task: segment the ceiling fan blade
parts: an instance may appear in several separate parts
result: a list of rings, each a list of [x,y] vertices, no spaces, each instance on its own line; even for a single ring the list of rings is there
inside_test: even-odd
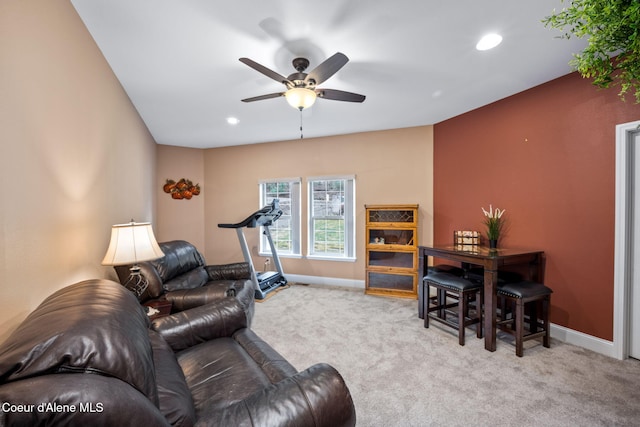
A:
[[[255,70],[280,83],[287,84],[292,84],[287,78],[272,70],[248,58],[239,58],[239,61],[247,65]]]
[[[341,101],[354,102],[363,102],[366,98],[366,96],[354,93],[339,90],[327,89],[316,89],[316,92],[319,97],[324,99]]]
[[[349,60],[347,56],[339,52],[338,52],[320,64],[310,72],[308,74],[304,81],[308,82],[313,79],[317,86],[328,79],[344,66]]]
[[[243,102],[251,102],[268,99],[275,98],[282,96],[284,96],[284,92],[279,92],[281,93],[274,93],[253,97],[240,100]]]

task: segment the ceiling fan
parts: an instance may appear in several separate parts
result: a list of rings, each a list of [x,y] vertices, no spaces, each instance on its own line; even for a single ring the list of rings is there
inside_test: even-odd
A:
[[[289,104],[300,111],[313,105],[317,97],[332,100],[352,102],[362,102],[366,99],[364,95],[339,90],[318,88],[316,87],[331,77],[349,61],[348,56],[338,52],[320,64],[308,73],[304,72],[309,65],[309,60],[301,57],[293,59],[292,63],[297,72],[293,73],[286,77],[248,58],[238,58],[241,62],[272,79],[283,84],[288,88],[285,92],[280,92],[242,99],[243,102],[251,102],[285,96]]]

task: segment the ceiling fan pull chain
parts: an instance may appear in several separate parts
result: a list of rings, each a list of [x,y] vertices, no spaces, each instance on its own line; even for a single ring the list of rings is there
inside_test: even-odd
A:
[[[302,107],[300,110],[300,139],[303,139],[303,124],[302,111]]]

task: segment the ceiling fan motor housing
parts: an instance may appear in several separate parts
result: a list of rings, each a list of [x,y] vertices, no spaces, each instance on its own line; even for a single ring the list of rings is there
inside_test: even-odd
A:
[[[305,58],[300,57],[296,58],[292,61],[293,66],[298,72],[290,74],[287,79],[295,84],[291,87],[301,87],[303,88],[316,86],[314,80],[305,81],[307,74],[303,72],[305,71],[309,65],[309,61]]]
[[[300,57],[293,59],[292,63],[295,70],[296,69],[299,73],[303,73],[305,69],[306,70],[309,65],[309,60],[305,58]]]
[[[306,82],[305,81],[307,74],[305,73],[293,73],[286,78],[290,81],[294,83],[294,87],[302,87],[313,86],[315,85],[315,81],[311,79]]]

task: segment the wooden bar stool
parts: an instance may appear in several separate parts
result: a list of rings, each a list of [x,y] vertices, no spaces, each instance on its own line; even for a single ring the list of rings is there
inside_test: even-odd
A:
[[[447,325],[458,331],[459,344],[464,345],[466,327],[477,323],[477,338],[482,338],[482,306],[483,288],[481,284],[467,280],[454,274],[443,272],[434,272],[426,275],[423,280],[424,327],[428,328],[430,319]],[[469,312],[469,303],[475,297],[476,306],[475,317],[470,317]],[[453,308],[457,308],[457,322],[446,317],[453,313]],[[437,291],[437,295],[430,298],[430,287],[434,287]]]
[[[464,271],[462,268],[446,264],[440,264],[428,267],[428,275],[437,272],[444,272],[452,274],[458,276],[464,276]],[[423,319],[424,317],[424,311],[425,303],[424,299],[423,286],[418,286],[418,305],[419,317]]]
[[[500,329],[515,336],[516,342],[516,356],[523,357],[523,342],[529,340],[543,337],[543,347],[550,348],[549,314],[550,298],[553,291],[545,285],[529,281],[521,281],[521,282],[498,284],[497,297],[505,300],[506,304],[502,305],[500,316],[496,323]],[[525,335],[525,324],[528,320],[529,327]],[[515,313],[507,307],[515,305]],[[542,315],[540,320],[538,314]],[[527,307],[527,313],[524,312]]]

